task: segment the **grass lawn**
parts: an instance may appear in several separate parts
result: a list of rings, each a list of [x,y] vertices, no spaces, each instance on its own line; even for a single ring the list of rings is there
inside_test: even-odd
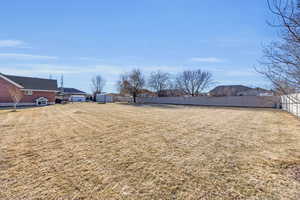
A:
[[[38,108],[23,109],[16,112],[0,111],[0,199],[101,199],[105,200],[114,199],[209,199],[213,200],[224,199],[279,199],[300,199],[300,121],[287,113],[269,109],[210,108],[204,107],[165,106],[154,105],[140,106],[121,104],[107,104],[79,103]]]

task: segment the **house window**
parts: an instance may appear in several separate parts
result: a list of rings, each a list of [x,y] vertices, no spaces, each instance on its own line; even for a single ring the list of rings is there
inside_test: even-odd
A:
[[[33,91],[31,90],[25,90],[25,95],[29,96],[33,95]]]

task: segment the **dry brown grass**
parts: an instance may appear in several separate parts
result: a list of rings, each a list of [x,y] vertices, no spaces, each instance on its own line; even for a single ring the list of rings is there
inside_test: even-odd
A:
[[[292,116],[283,112],[272,110],[163,106],[138,106],[115,104],[86,104],[55,105],[54,106],[21,110],[14,113],[0,110],[0,199],[171,199],[296,199],[300,199],[300,183],[296,176],[300,165],[300,122]]]

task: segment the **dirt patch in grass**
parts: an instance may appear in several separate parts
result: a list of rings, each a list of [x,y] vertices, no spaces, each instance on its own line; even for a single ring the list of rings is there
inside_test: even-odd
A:
[[[300,182],[300,161],[296,161],[291,163],[286,163],[282,166],[285,166],[283,167],[287,173],[290,178],[295,180],[299,182]]]
[[[293,178],[299,182],[300,182],[300,165],[295,166],[291,167],[291,168],[290,171],[291,169],[291,174]]]
[[[140,199],[212,199],[217,200],[226,199],[275,199],[300,199],[299,165],[300,155],[300,122],[289,114],[275,110],[231,108],[214,108],[179,106],[148,106],[135,106],[123,104],[110,104],[77,103],[73,104],[21,110],[16,113],[5,113],[0,115],[0,199]]]

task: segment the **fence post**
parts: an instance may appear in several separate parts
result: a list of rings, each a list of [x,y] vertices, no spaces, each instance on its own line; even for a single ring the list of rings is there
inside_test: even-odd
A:
[[[288,112],[292,113],[291,112],[291,107],[290,109],[291,104],[290,106],[291,103],[289,98],[288,103]]]
[[[284,98],[284,110],[287,111],[287,101],[285,95]]]
[[[300,116],[299,111],[300,101],[299,103],[300,100],[299,95],[298,93],[296,98],[297,100],[297,105],[296,103],[297,109],[297,116],[299,119]]]
[[[286,111],[289,112],[288,105],[288,99],[286,95]]]

